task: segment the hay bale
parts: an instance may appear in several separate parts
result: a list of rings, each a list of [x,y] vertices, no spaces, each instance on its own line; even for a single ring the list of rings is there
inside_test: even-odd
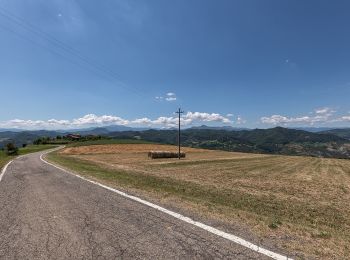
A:
[[[178,158],[178,154],[177,152],[163,151],[151,151],[148,153],[148,157],[152,159],[170,158]],[[186,156],[185,152],[180,152],[180,158],[185,158]]]

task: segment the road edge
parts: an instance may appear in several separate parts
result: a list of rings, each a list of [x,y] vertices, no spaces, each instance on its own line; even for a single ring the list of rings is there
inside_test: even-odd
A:
[[[6,171],[8,167],[13,161],[12,159],[11,161],[10,161],[2,168],[0,176],[0,183],[2,179],[5,174]]]
[[[103,188],[118,194],[124,197],[132,200],[157,210],[189,224],[193,225],[213,234],[231,241],[247,248],[276,260],[293,260],[293,259],[283,255],[274,252],[254,244],[246,240],[234,235],[220,230],[213,227],[197,221],[178,213],[172,211],[140,198],[110,187],[100,183],[81,176],[52,163],[43,158],[43,156],[63,148],[65,147],[60,147],[52,150],[46,151],[40,155],[40,160],[46,164],[56,168],[75,177],[79,178],[83,180],[99,186]]]

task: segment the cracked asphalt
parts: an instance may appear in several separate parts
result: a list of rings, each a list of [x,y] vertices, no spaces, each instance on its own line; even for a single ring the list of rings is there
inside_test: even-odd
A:
[[[170,216],[73,176],[42,162],[38,157],[43,153],[35,153],[16,159],[8,168],[0,184],[0,259],[266,259],[266,257],[251,250],[189,224],[183,222]]]

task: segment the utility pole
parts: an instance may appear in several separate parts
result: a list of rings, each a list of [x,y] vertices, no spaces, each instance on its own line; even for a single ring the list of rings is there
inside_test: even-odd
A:
[[[181,157],[180,155],[181,147],[180,149],[181,145],[181,132],[180,134],[181,128],[181,114],[185,112],[180,110],[182,109],[180,107],[177,112],[174,113],[178,114],[178,157],[179,161]]]

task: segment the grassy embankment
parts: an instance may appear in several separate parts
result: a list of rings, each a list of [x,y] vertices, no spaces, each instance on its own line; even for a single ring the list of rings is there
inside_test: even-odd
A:
[[[24,148],[19,148],[18,155],[23,155],[40,151],[57,147],[56,145],[29,145]],[[4,165],[8,162],[16,157],[17,156],[7,156],[5,152],[4,151],[0,151],[0,171]]]
[[[191,149],[186,147],[188,159],[180,161],[171,159],[159,160],[147,160],[146,150],[155,149],[176,149],[175,147],[151,145],[125,145],[106,145],[73,147],[48,155],[49,159],[84,176],[98,180],[106,184],[134,192],[168,205],[173,205],[186,211],[191,211],[205,218],[216,219],[233,226],[242,225],[262,240],[267,238],[280,247],[290,252],[300,252],[299,258],[312,258],[343,259],[349,257],[350,243],[350,211],[348,204],[350,197],[350,160],[344,160],[303,157],[260,155]]]

